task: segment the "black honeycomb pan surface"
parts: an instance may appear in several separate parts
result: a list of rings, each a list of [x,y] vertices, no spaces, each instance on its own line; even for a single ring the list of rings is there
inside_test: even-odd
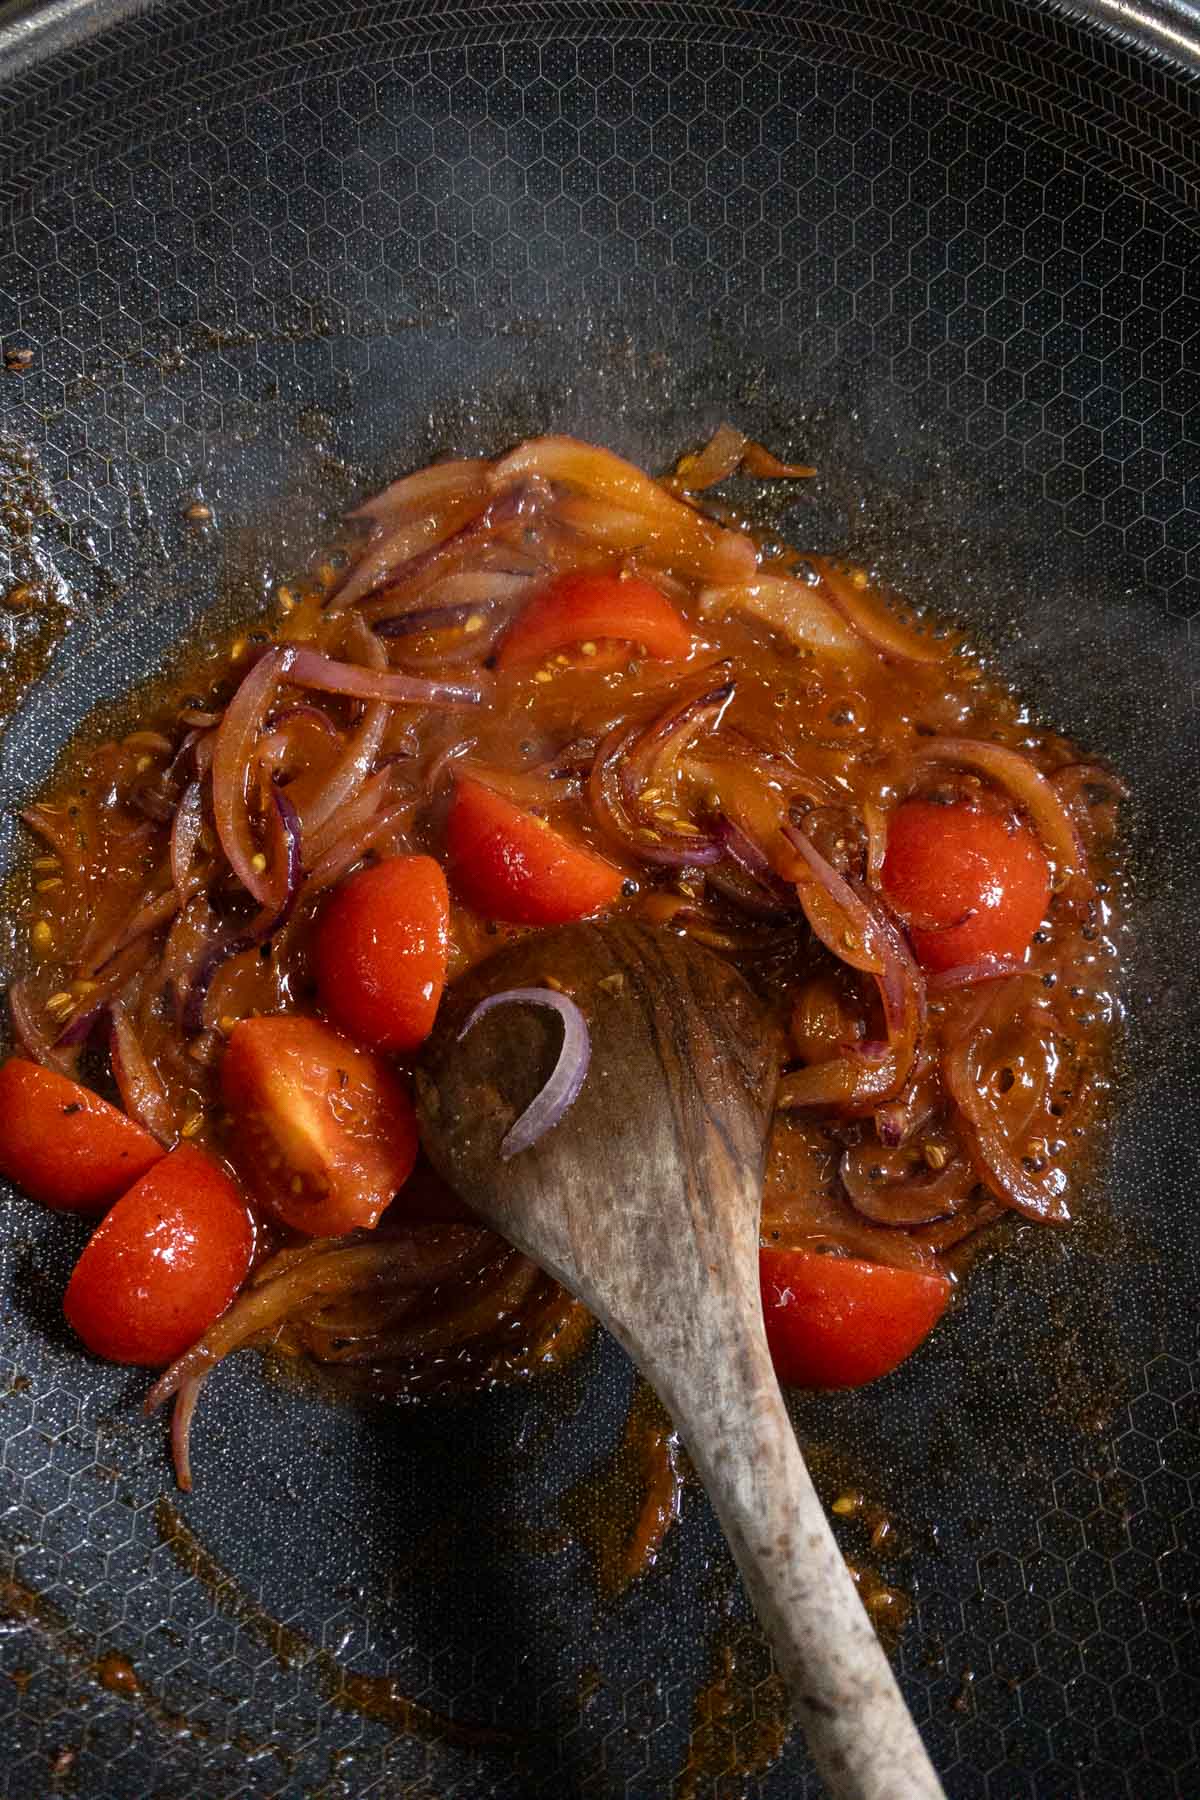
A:
[[[1041,712],[1129,776],[1137,914],[1125,1072],[1091,1212],[1111,1222],[1066,1241],[1036,1235],[987,1267],[925,1353],[872,1391],[797,1400],[796,1424],[829,1482],[854,1478],[899,1516],[907,1554],[889,1569],[915,1600],[896,1666],[953,1800],[1190,1800],[1197,1792],[1197,1482],[1196,650],[1189,622],[1200,607],[1200,162],[1196,75],[1110,26],[1044,6],[514,4],[478,7],[173,2],[4,15],[6,127],[0,154],[0,336],[30,367],[0,374],[0,471],[5,497],[49,502],[30,540],[21,506],[0,508],[4,587],[40,555],[59,575],[70,626],[0,738],[0,869],[17,853],[10,811],[39,784],[79,720],[164,664],[185,632],[303,563],[346,503],[402,467],[448,448],[491,450],[534,429],[572,429],[659,466],[726,415],[821,467],[780,528],[814,547],[845,545],[968,622]],[[562,1529],[562,1498],[619,1438],[632,1377],[613,1345],[598,1342],[570,1375],[456,1407],[336,1408],[235,1361],[209,1385],[197,1430],[198,1492],[173,1496],[161,1428],[140,1418],[143,1378],[84,1360],[59,1321],[58,1297],[81,1231],[9,1194],[0,1199],[0,1577],[19,1585],[0,1621],[0,1794],[110,1800],[413,1795],[429,1800],[794,1796],[818,1791],[795,1737],[767,1767],[755,1753],[777,1712],[767,1661],[703,1496],[691,1489],[657,1568],[615,1603],[602,1597],[587,1550]],[[432,1741],[341,1703],[331,1668],[379,1675],[436,1712],[516,1734],[517,1750]],[[719,1758],[684,1776],[696,1697],[731,1643],[739,1675]],[[203,1580],[164,1538],[165,1498],[226,1576]],[[96,1677],[113,1653],[131,1659],[143,1692],[111,1692]],[[0,608],[0,658],[20,656],[26,617]],[[199,535],[183,509],[202,495],[216,523]]]

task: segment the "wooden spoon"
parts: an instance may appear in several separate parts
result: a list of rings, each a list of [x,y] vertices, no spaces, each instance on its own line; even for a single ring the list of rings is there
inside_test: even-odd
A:
[[[425,1149],[438,1170],[485,1219],[579,1297],[628,1351],[669,1410],[710,1496],[789,1687],[816,1765],[836,1800],[932,1800],[943,1793],[837,1546],[797,1445],[773,1370],[762,1323],[757,1254],[765,1147],[777,1075],[777,1046],[748,987],[732,967],[686,939],[621,920],[531,935],[475,968],[448,993],[417,1075],[418,1106]],[[562,1023],[550,1010],[521,1004],[497,1008],[458,1040],[467,1015],[487,994],[530,986],[551,986],[575,999],[589,1023],[592,1056],[583,1089],[561,1122],[533,1147],[502,1161],[500,1139],[546,1081],[562,1044]]]

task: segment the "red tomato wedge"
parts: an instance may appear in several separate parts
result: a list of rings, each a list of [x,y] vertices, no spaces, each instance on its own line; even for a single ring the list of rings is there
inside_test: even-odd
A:
[[[587,917],[612,904],[621,889],[622,875],[614,866],[476,780],[459,778],[447,822],[447,851],[454,879],[470,905],[486,917],[507,922],[534,925],[554,925]]]
[[[642,579],[578,571],[561,575],[532,599],[507,631],[499,648],[495,666],[502,671],[526,663],[539,662],[572,646],[604,640],[617,640],[642,646],[648,656],[663,660],[683,660],[692,652],[693,639],[686,621],[660,591]]]
[[[165,1155],[162,1146],[144,1129],[92,1091],[62,1075],[25,1060],[13,1057],[0,1068],[0,1172],[33,1198],[54,1209],[99,1214]]]
[[[767,1340],[779,1379],[785,1385],[808,1388],[849,1388],[863,1385],[893,1370],[925,1338],[945,1310],[951,1290],[949,1280],[941,1274],[895,1268],[850,1258],[793,1250],[762,1248],[758,1257]]]
[[[66,1318],[89,1349],[110,1361],[155,1366],[167,1363],[187,1349],[227,1307],[249,1271],[255,1236],[250,1216],[233,1182],[209,1157],[186,1143],[164,1157],[112,1207],[91,1237],[75,1267],[63,1299]]]
[[[430,1034],[445,981],[449,941],[449,898],[445,877],[437,862],[426,856],[396,856],[358,871],[337,888],[323,909],[315,938],[314,959],[320,1001],[328,1017],[356,1040],[379,1050],[400,1053],[414,1049]]]
[[[926,971],[937,972],[991,958],[1020,957],[1047,912],[1051,888],[1049,867],[1038,841],[1025,825],[962,801],[944,804],[913,798],[902,803],[891,816],[881,877],[884,895],[907,922],[914,953]]]
[[[252,1193],[284,1224],[312,1236],[337,1236],[357,1227],[372,1227],[412,1171],[418,1147],[415,1117],[407,1083],[381,1057],[359,1047],[319,1020],[291,1015],[270,1015],[242,1020],[231,1034],[221,1070],[222,1096],[233,1118],[229,1150]]]

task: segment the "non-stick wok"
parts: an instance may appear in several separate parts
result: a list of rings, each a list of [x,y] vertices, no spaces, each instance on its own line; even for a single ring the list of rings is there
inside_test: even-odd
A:
[[[795,1399],[794,1417],[828,1498],[856,1487],[896,1521],[889,1543],[869,1553],[861,1521],[844,1521],[846,1548],[913,1598],[896,1657],[903,1685],[954,1800],[1190,1800],[1197,1792],[1197,1321],[1196,653],[1187,620],[1200,609],[1200,34],[1187,6],[983,0],[712,5],[692,0],[534,0],[468,8],[378,0],[62,0],[0,9],[0,485],[4,591],[40,584],[53,606],[0,605],[0,687],[13,707],[0,747],[0,868],[19,852],[11,810],[41,782],[79,721],[167,662],[183,636],[248,607],[313,551],[351,500],[440,450],[492,451],[532,430],[573,430],[658,466],[728,416],[821,474],[778,518],[780,532],[813,549],[845,547],[967,621],[1038,709],[1126,773],[1136,878],[1129,1031],[1085,1226],[1072,1234],[1018,1233],[924,1352],[875,1389]],[[618,1599],[606,1598],[572,1492],[600,1474],[601,1507],[621,1507],[618,1443],[633,1377],[614,1345],[599,1340],[567,1374],[455,1405],[345,1408],[238,1357],[210,1385],[194,1436],[198,1491],[175,1495],[160,1423],[141,1417],[144,1376],[88,1361],[61,1322],[60,1293],[83,1228],[10,1195],[0,1203],[0,1794],[102,1800],[417,1796],[429,1800],[794,1796],[816,1792],[798,1741],[785,1743],[769,1661],[702,1493],[691,1486],[657,1565]],[[412,1731],[404,1696],[457,1724]]]

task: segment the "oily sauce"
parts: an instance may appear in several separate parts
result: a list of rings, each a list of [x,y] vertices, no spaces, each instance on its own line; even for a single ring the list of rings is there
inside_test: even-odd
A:
[[[49,1038],[117,993],[123,993],[185,1137],[221,1153],[223,1122],[215,1085],[222,1035],[250,1013],[316,1009],[308,958],[314,904],[272,942],[231,959],[215,976],[210,1009],[219,1029],[187,1043],[162,1001],[173,963],[184,964],[208,915],[202,899],[167,917],[154,940],[164,946],[162,979],[138,981],[148,944],[130,928],[149,907],[162,860],[162,829],[142,811],[139,797],[158,792],[186,734],[211,727],[258,648],[243,635],[188,672],[185,685],[157,701],[136,731],[71,751],[58,781],[27,815],[40,839],[17,903],[29,974],[27,1007]],[[859,853],[863,802],[886,806],[898,789],[892,746],[929,733],[986,739],[1020,750],[1045,772],[1079,764],[1079,754],[1065,739],[1034,726],[1022,706],[965,654],[931,665],[835,667],[734,614],[701,620],[705,656],[736,671],[736,690],[723,718],[721,740],[767,746],[758,767],[792,752],[824,802],[805,817],[812,839],[834,858]],[[573,763],[620,721],[652,718],[679,670],[634,658],[604,673],[563,657],[496,677],[495,701],[466,718],[397,707],[380,754],[397,759],[396,807],[407,846],[439,855],[450,773],[480,768],[512,798],[619,861],[599,831]],[[999,1045],[992,1077],[1044,1169],[1071,1173],[1084,1154],[1108,1079],[1106,1050],[1118,1013],[1120,871],[1111,846],[1111,791],[1083,791],[1081,813],[1098,867],[1096,902],[1084,912],[1051,913],[1006,1004],[1014,1012],[1013,1029]],[[763,1222],[764,1241],[786,1244],[828,1240],[864,1257],[905,1263],[945,1255],[994,1211],[981,1201],[945,1227],[903,1233],[859,1218],[838,1189],[837,1162],[865,1127],[780,1113],[771,1150]],[[805,981],[840,982],[842,975],[806,930],[760,924],[707,892],[700,872],[661,871],[629,863],[619,908],[658,924],[689,931],[736,961],[786,1026]],[[702,746],[677,772],[666,806],[682,816],[702,814],[709,791],[748,786],[747,770]],[[485,919],[454,898],[450,979],[526,929]],[[324,643],[332,635],[315,586],[296,601],[290,589],[274,628],[278,640]],[[336,748],[300,722],[287,749],[314,782]],[[971,988],[931,1003],[931,1031],[949,1036],[977,1000]],[[955,776],[954,787],[980,790],[977,778]]]
[[[792,629],[784,612],[705,579],[650,543],[617,543],[629,519],[564,482],[531,525],[509,522],[480,553],[511,597],[505,605],[431,609],[427,628],[380,640],[367,627],[388,620],[387,593],[338,612],[339,563],[332,560],[279,592],[269,625],[193,653],[181,678],[133,697],[121,733],[79,738],[26,818],[38,842],[11,896],[25,966],[11,998],[22,1045],[104,1084],[106,1010],[117,1004],[129,1021],[177,1135],[228,1161],[230,1125],[218,1089],[223,1046],[239,1021],[259,1013],[318,1013],[312,936],[326,894],[365,857],[417,851],[445,860],[445,822],[456,776],[469,773],[618,867],[623,882],[613,909],[696,938],[739,966],[800,1069],[886,1033],[879,992],[817,939],[787,892],[771,906],[738,869],[664,866],[653,855],[665,835],[702,834],[723,817],[763,841],[787,809],[832,871],[877,891],[878,822],[907,797],[968,802],[1016,825],[1020,807],[985,775],[919,759],[922,744],[964,739],[1016,753],[1054,784],[1087,858],[1087,891],[1058,891],[1021,967],[998,979],[931,991],[921,1059],[904,1096],[904,1166],[935,1176],[962,1156],[953,1107],[939,1075],[943,1051],[975,1032],[984,1044],[974,1075],[1025,1175],[1074,1200],[1110,1082],[1110,1042],[1120,1014],[1121,876],[1113,780],[1065,738],[1040,726],[969,648],[926,620],[918,628],[947,652],[930,662],[878,650],[915,626],[894,596],[859,579],[856,600],[875,622],[861,644],[843,625],[836,653]],[[374,816],[361,789],[303,840],[304,886],[286,924],[217,968],[198,1033],[180,1030],[179,994],[212,935],[244,917],[246,899],[229,869],[208,880],[168,869],[168,840],[186,783],[205,780],[222,714],[269,643],[299,645],[345,662],[486,683],[485,703],[464,712],[392,705],[365,786],[387,795]],[[582,1307],[480,1226],[476,1253],[430,1289],[342,1294],[278,1318],[262,1339],[283,1359],[308,1359],[348,1391],[407,1397],[527,1378],[574,1355],[590,1330]],[[881,1128],[868,1112],[803,1105],[777,1113],[769,1148],[761,1242],[958,1275],[1005,1209],[982,1184],[940,1219],[882,1223],[877,1206],[855,1201],[847,1171],[855,1168],[870,1200]],[[656,584],[691,628],[694,649],[684,663],[655,660],[634,643],[587,642],[503,669],[494,655],[520,583],[581,570]],[[246,776],[263,797],[273,781],[302,803],[323,788],[364,719],[363,705],[346,695],[289,691],[285,682]],[[634,1407],[613,1477],[643,1497],[636,1515],[597,1540],[601,1582],[614,1594],[651,1562],[679,1507],[679,1473],[669,1436]],[[712,726],[650,764],[638,832],[618,846],[598,815],[588,778],[616,728],[648,734],[673,703],[716,682],[724,696]],[[471,1215],[422,1163],[379,1226],[474,1227]],[[474,911],[452,885],[449,980],[528,929]],[[768,578],[819,585],[823,576],[796,554],[762,546],[759,565]],[[310,1252],[257,1206],[258,1259]],[[211,807],[200,818],[196,847],[221,870]],[[872,1613],[900,1617],[903,1602],[871,1588]],[[474,529],[461,505],[444,523],[454,533]]]

